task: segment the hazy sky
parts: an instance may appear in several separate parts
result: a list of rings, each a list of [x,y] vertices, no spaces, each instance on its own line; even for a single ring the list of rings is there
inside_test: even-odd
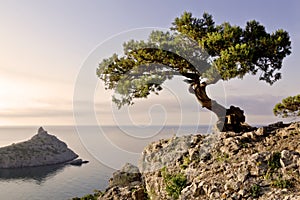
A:
[[[219,0],[193,1],[156,0],[146,1],[137,0],[125,1],[117,0],[103,1],[49,0],[37,1],[30,0],[24,1],[2,0],[0,10],[0,125],[65,125],[74,124],[73,111],[73,95],[78,76],[93,53],[99,51],[99,61],[94,60],[95,66],[89,66],[90,80],[96,80],[96,69],[98,63],[103,56],[107,56],[121,48],[122,43],[118,43],[120,38],[128,31],[132,35],[139,32],[131,30],[148,27],[169,28],[174,18],[181,15],[185,11],[190,11],[196,16],[200,17],[205,11],[212,14],[217,24],[227,21],[233,24],[244,26],[246,21],[255,19],[261,22],[269,32],[281,28],[289,31],[292,41],[292,54],[285,61],[282,70],[282,79],[272,86],[259,82],[257,77],[248,76],[241,80],[231,80],[209,88],[209,94],[228,106],[232,104],[237,105],[245,109],[248,121],[252,124],[259,124],[273,122],[277,120],[272,113],[273,106],[283,97],[300,93],[299,89],[300,59],[300,15],[298,11],[300,4],[298,0],[291,1],[259,0],[248,1],[234,0],[223,1]],[[94,99],[90,99],[94,106],[95,115],[99,123],[103,125],[126,124],[206,124],[215,119],[209,113],[200,108],[195,97],[187,93],[187,85],[180,80],[176,79],[166,84],[166,89],[160,96],[152,96],[147,100],[139,101],[132,107],[117,111],[111,103],[110,92],[104,90],[101,81],[96,86],[91,84],[91,91],[95,92]],[[83,97],[82,101],[78,101],[81,109],[85,109],[87,99]],[[83,124],[89,124],[94,122],[82,116]]]

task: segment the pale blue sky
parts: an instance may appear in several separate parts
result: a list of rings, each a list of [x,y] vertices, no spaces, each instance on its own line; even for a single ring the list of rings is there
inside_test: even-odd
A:
[[[272,86],[257,81],[257,77],[247,77],[243,80],[234,80],[219,84],[209,89],[211,96],[228,105],[235,104],[245,109],[249,122],[253,124],[269,123],[277,120],[272,114],[272,106],[284,96],[299,94],[299,79],[300,69],[298,65],[300,58],[300,14],[298,10],[300,6],[300,2],[296,0],[292,1],[257,0],[251,1],[232,0],[226,1],[217,0],[195,1],[136,1],[88,1],[30,0],[24,1],[2,0],[0,8],[0,91],[0,125],[40,125],[73,124],[73,93],[77,76],[85,60],[97,46],[112,36],[135,28],[152,27],[169,28],[174,18],[181,15],[185,11],[190,11],[196,16],[200,17],[205,11],[212,14],[217,23],[228,21],[233,24],[244,26],[246,21],[255,19],[261,22],[269,32],[281,28],[289,31],[292,42],[292,54],[285,60],[282,72],[283,78]],[[146,124],[151,123],[148,113],[148,108],[154,107],[151,113],[153,117],[152,123],[159,124],[164,120],[168,124],[181,124],[210,123],[211,118],[208,112],[202,112],[195,98],[187,93],[185,84],[175,80],[167,84],[168,89],[158,97],[152,97],[148,100],[140,101],[130,109],[131,121],[126,118],[127,110],[115,111],[111,105],[109,97],[110,93],[103,90],[103,85],[99,84],[96,89],[95,101],[96,113],[102,124]],[[115,49],[107,49],[109,53]],[[91,74],[91,78],[95,78],[95,74]],[[166,112],[162,114],[162,107]]]

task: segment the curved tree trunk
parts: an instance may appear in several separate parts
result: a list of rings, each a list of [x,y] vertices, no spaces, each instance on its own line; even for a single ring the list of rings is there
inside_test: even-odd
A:
[[[202,106],[203,107],[208,109],[216,114],[218,118],[217,127],[220,131],[231,131],[238,132],[245,131],[251,129],[250,125],[245,124],[245,118],[244,111],[242,110],[238,107],[232,106],[228,109],[218,103],[214,100],[210,99],[207,95],[206,90],[206,84],[205,82],[199,83],[201,82],[192,83],[190,88],[189,91],[195,95]]]

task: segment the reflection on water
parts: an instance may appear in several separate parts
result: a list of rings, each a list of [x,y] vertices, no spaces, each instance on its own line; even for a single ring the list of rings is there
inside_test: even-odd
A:
[[[63,168],[70,167],[69,165],[62,164],[58,164],[56,165],[43,166],[35,167],[18,168],[14,169],[0,169],[0,180],[8,180],[6,181],[14,180],[31,181],[35,181],[35,183],[39,185],[41,184],[48,179],[55,176],[56,175],[65,169]]]
[[[12,169],[0,169],[0,199],[37,200],[49,199],[58,200],[62,200],[71,199],[76,196],[83,196],[89,193],[92,193],[94,189],[104,190],[108,185],[108,181],[112,174],[116,170],[107,166],[107,162],[102,162],[96,159],[87,150],[94,146],[96,150],[104,146],[107,141],[125,151],[136,153],[137,157],[133,164],[136,164],[140,153],[146,145],[152,141],[165,137],[172,137],[173,134],[180,135],[187,133],[189,134],[199,132],[206,133],[208,126],[196,127],[192,126],[180,127],[173,126],[165,127],[161,130],[162,134],[158,134],[157,127],[148,127],[142,130],[131,127],[102,127],[107,137],[105,141],[97,140],[99,133],[91,134],[88,129],[81,134],[88,138],[89,145],[83,145],[82,141],[75,127],[71,126],[50,126],[45,128],[49,133],[54,135],[64,142],[82,158],[91,161],[87,164],[79,167],[68,165],[55,165],[39,167]],[[29,140],[36,132],[38,127],[0,127],[0,146],[4,146],[21,141]],[[125,163],[121,161],[126,159],[126,155],[111,156],[111,152],[107,149],[103,149],[100,153],[107,156],[111,160],[120,163],[120,168]],[[153,138],[148,136],[153,134]],[[124,156],[121,160],[120,156]]]

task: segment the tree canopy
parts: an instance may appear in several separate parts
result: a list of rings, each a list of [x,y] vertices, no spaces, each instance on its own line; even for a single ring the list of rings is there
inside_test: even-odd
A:
[[[286,98],[283,99],[281,103],[277,103],[274,108],[273,111],[273,112],[275,116],[279,116],[284,118],[291,117],[300,117],[300,94],[295,96],[290,96]]]
[[[215,83],[219,80],[229,80],[233,78],[243,78],[246,74],[259,75],[259,79],[266,82],[271,85],[282,77],[280,71],[282,65],[283,59],[291,53],[291,44],[289,36],[287,32],[281,29],[269,34],[263,25],[254,20],[247,22],[245,28],[233,25],[227,22],[216,25],[211,14],[204,13],[202,18],[194,18],[190,12],[184,12],[182,16],[175,19],[169,31],[153,31],[149,36],[148,40],[144,41],[138,41],[132,40],[123,44],[124,55],[114,54],[100,63],[96,73],[100,79],[104,81],[106,88],[116,91],[113,100],[119,107],[132,104],[134,99],[139,98],[145,98],[152,93],[156,94],[163,89],[161,86],[164,81],[168,80],[177,75],[185,77],[187,82],[191,84],[205,81],[206,85]]]

